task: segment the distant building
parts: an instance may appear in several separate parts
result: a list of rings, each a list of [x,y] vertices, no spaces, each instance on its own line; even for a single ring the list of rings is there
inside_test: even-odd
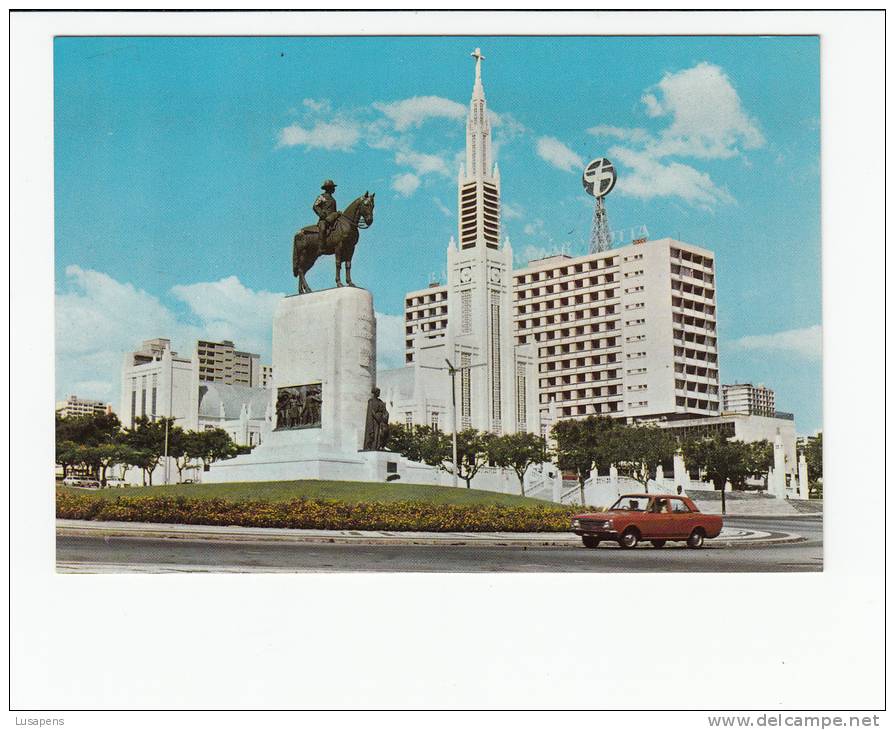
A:
[[[798,472],[796,431],[794,419],[790,414],[780,414],[768,416],[734,413],[710,418],[703,417],[690,419],[658,422],[658,425],[671,431],[677,436],[685,439],[711,437],[718,435],[747,443],[766,440],[773,444],[777,435],[780,435],[783,446],[785,474],[794,475]]]
[[[748,383],[738,384],[726,384],[722,386],[723,403],[722,412],[731,413],[772,417],[776,414],[775,403],[775,391],[761,384],[754,386]]]
[[[263,387],[262,368],[259,355],[236,350],[233,342],[228,340],[218,342],[200,340],[196,342],[194,358],[198,364],[200,381],[244,385],[252,387]]]
[[[182,356],[172,350],[168,338],[145,340],[140,349],[126,355],[122,366],[120,416],[123,425],[131,428],[139,417],[153,418],[173,417],[177,425],[188,430],[221,428],[228,432],[235,443],[242,445],[257,445],[272,416],[272,390],[262,387],[263,382],[272,382],[272,367],[261,366],[259,355],[237,351],[232,342],[197,341],[192,359]]]
[[[70,417],[100,414],[112,414],[112,405],[102,401],[79,398],[77,395],[70,395],[66,400],[56,402],[55,412],[62,417]]]

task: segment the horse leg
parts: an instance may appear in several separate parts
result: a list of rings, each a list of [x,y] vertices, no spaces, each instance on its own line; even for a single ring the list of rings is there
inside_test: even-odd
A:
[[[352,280],[351,275],[351,259],[345,260],[346,280],[348,287],[353,287],[355,286]]]
[[[335,257],[336,273],[336,287],[342,287],[343,285],[341,279],[341,271],[342,261],[337,252]]]
[[[305,276],[305,270],[300,268],[299,273],[299,294],[311,293],[311,289],[307,283]]]

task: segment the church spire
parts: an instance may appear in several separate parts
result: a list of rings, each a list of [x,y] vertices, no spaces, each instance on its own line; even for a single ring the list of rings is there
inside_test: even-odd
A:
[[[500,183],[496,165],[492,166],[490,125],[481,74],[481,65],[485,55],[477,48],[470,54],[475,60],[475,80],[466,123],[466,166],[461,168],[458,181],[458,194],[460,215],[458,237],[461,249],[474,247],[481,244],[494,249],[499,248],[499,213]]]
[[[485,58],[478,47],[470,55],[476,60],[475,81],[467,121],[467,146],[466,175],[470,178],[479,180],[491,177],[491,141],[490,126],[481,74],[481,61]]]
[[[480,48],[476,48],[470,55],[476,59],[475,72],[475,81],[472,100],[480,100],[484,101],[484,91],[481,76],[481,62],[486,57],[481,54]]]

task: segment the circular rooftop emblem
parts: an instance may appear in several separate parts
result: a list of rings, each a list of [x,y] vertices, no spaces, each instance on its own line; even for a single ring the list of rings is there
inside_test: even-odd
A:
[[[606,158],[598,158],[589,163],[585,169],[582,178],[583,185],[587,193],[597,198],[605,196],[613,189],[617,178],[615,169],[612,163]]]

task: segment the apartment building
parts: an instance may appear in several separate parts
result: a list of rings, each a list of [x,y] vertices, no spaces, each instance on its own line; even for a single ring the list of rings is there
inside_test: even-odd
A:
[[[660,420],[716,415],[720,412],[714,256],[711,251],[665,237],[654,241],[641,240],[626,246],[574,258],[562,255],[530,262],[528,267],[514,271],[514,318],[516,345],[533,344],[537,349],[538,375],[538,402],[542,424],[563,418],[603,414],[633,420]]]
[[[734,413],[772,417],[776,414],[775,391],[761,384],[754,386],[750,383],[722,384],[723,408],[724,413]]]
[[[259,355],[236,350],[233,342],[228,340],[217,342],[198,339],[195,350],[195,359],[198,363],[200,380],[204,382],[219,382],[234,385],[243,385],[251,387],[262,387],[263,373]]]
[[[108,414],[112,413],[112,406],[102,401],[79,398],[77,395],[69,395],[67,399],[56,403],[55,412],[63,418],[100,414]]]

